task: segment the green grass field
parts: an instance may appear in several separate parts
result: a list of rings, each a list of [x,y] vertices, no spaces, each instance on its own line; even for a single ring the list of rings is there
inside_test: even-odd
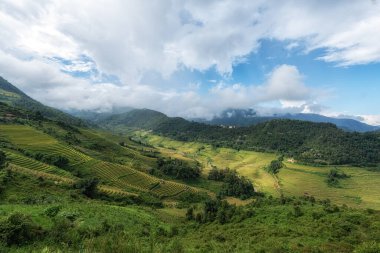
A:
[[[275,154],[255,152],[251,151],[241,151],[225,148],[214,148],[209,145],[195,142],[182,142],[140,131],[136,131],[135,136],[158,148],[164,155],[186,159],[193,159],[201,162],[204,167],[203,173],[206,174],[212,165],[222,168],[228,167],[232,169],[236,169],[239,173],[251,179],[258,190],[276,196],[280,196],[281,192],[287,196],[295,196],[310,195],[320,199],[324,199],[328,198],[332,201],[339,204],[346,204],[353,207],[380,209],[380,172],[369,171],[365,168],[339,166],[338,168],[350,176],[351,178],[340,180],[340,187],[329,187],[326,181],[328,172],[335,167],[333,166],[316,167],[287,162],[285,162],[286,167],[282,169],[277,176],[278,180],[270,174],[264,169],[270,162],[277,157]]]
[[[108,192],[128,192],[131,190],[151,193],[159,197],[173,197],[187,191],[199,191],[195,188],[179,183],[161,179],[155,177],[135,169],[130,166],[103,161],[93,158],[61,142],[49,135],[41,132],[29,126],[17,125],[0,125],[0,137],[8,141],[12,144],[33,153],[40,153],[58,155],[62,155],[70,160],[69,170],[85,171],[92,176],[98,177],[104,185],[114,187]],[[62,177],[60,181],[69,181],[74,178],[69,172],[24,156],[24,155],[9,151],[7,153],[11,163],[17,166],[14,169],[27,174],[32,174],[36,176],[47,177],[59,180],[58,175]],[[101,139],[101,137],[94,134],[96,138]],[[115,146],[123,150],[123,147]],[[134,162],[134,158],[130,161]]]

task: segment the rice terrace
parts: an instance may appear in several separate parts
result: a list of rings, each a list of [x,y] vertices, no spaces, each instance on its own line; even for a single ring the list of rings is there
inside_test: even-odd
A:
[[[0,253],[72,253],[214,253],[380,253],[380,158],[379,53],[380,2],[372,0],[330,1],[253,1],[249,0],[233,1],[162,0],[58,1],[2,0],[0,8]]]

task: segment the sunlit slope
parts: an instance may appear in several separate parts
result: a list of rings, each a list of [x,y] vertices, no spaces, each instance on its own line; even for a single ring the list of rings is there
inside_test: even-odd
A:
[[[271,174],[267,173],[264,168],[271,161],[276,158],[276,154],[254,152],[252,151],[238,151],[233,149],[223,148],[214,148],[210,145],[194,142],[182,142],[173,140],[165,137],[149,134],[146,132],[136,132],[138,137],[147,142],[157,147],[164,155],[178,158],[195,160],[200,162],[204,168],[202,171],[205,177],[212,166],[216,166],[219,168],[227,168],[235,169],[242,175],[252,179],[256,188],[260,191],[266,192],[276,196],[280,195],[279,191],[276,188],[276,181]]]
[[[111,187],[122,190],[131,190],[149,192],[161,197],[172,197],[187,191],[196,191],[196,189],[185,185],[160,179],[134,169],[128,166],[102,161],[91,157],[59,141],[52,137],[29,126],[19,125],[0,125],[0,137],[3,143],[8,143],[7,156],[8,154],[11,163],[19,167],[29,170],[37,171],[42,175],[46,173],[54,174],[70,178],[71,176],[68,172],[40,162],[26,156],[25,153],[34,154],[51,154],[64,156],[70,160],[69,165],[70,169],[84,170],[91,175],[100,178],[102,183]],[[24,154],[11,151],[18,148]]]
[[[279,176],[281,188],[286,195],[302,195],[306,194],[321,198],[328,198],[335,203],[344,204],[355,207],[373,208],[380,209],[380,172],[370,171],[364,168],[350,167],[338,167],[339,170],[350,176],[349,178],[340,180],[338,187],[329,187],[326,182],[327,176],[332,167],[316,167],[296,164],[286,163],[286,168],[284,168],[280,171]]]
[[[236,169],[239,173],[251,179],[258,190],[278,197],[282,193],[287,196],[295,196],[310,195],[320,199],[324,199],[328,198],[335,203],[344,204],[354,207],[380,209],[380,171],[371,171],[366,168],[338,166],[329,166],[317,167],[285,162],[286,167],[280,170],[280,173],[275,177],[270,174],[263,168],[278,156],[274,154],[246,151],[238,151],[233,149],[221,148],[214,148],[209,145],[195,142],[182,142],[140,131],[135,133],[136,138],[140,138],[144,141],[155,146],[163,153],[167,155],[180,158],[193,159],[202,163],[205,167],[204,174],[206,175],[209,168],[214,165],[220,168],[228,167],[232,169]],[[337,168],[351,177],[340,180],[338,187],[330,187],[327,183],[327,175],[332,168]]]

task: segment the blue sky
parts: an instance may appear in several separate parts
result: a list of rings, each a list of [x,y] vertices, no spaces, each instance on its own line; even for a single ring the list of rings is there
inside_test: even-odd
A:
[[[253,108],[261,114],[282,113],[317,113],[330,116],[355,118],[371,124],[380,125],[380,108],[378,100],[380,80],[380,3],[372,0],[303,1],[247,0],[235,1],[163,0],[159,1],[139,0],[62,1],[56,0],[38,1],[18,0],[2,0],[0,11],[0,74],[34,98],[48,105],[67,110],[85,110],[108,111],[114,108],[127,106],[155,109],[173,116],[194,117],[213,117],[228,108]]]

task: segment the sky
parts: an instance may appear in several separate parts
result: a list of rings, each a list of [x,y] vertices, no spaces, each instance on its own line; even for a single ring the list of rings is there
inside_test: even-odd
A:
[[[151,108],[174,116],[210,118],[228,108],[252,108],[262,115],[277,113],[316,113],[329,116],[354,118],[373,125],[380,125],[380,0],[311,0],[307,1],[299,0],[276,1],[272,0],[208,0],[83,0],[79,1],[69,0],[0,0],[0,75],[38,101],[65,110],[92,110],[103,112],[119,107]]]

